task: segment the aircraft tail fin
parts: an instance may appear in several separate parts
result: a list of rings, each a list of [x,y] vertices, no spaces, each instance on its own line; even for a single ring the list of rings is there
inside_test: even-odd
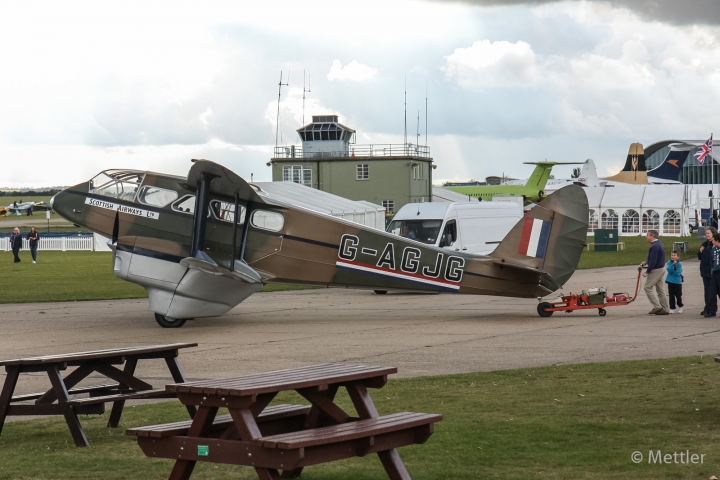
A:
[[[538,162],[533,164],[537,165],[536,166],[530,177],[528,179],[525,186],[535,188],[539,190],[543,190],[546,185],[552,170],[552,167],[556,164],[553,162]]]
[[[584,185],[590,187],[595,187],[600,185],[599,180],[594,162],[592,159],[588,159],[584,164],[577,180]]]
[[[689,155],[690,151],[688,150],[671,150],[668,153],[663,163],[654,169],[647,172],[649,177],[673,181],[679,181],[679,175]]]
[[[544,295],[559,289],[572,275],[577,267],[586,240],[589,210],[587,197],[582,187],[575,185],[569,185],[558,190],[533,207],[511,230],[490,255],[497,264],[530,269],[541,274],[537,291]]]
[[[605,178],[605,180],[634,184],[648,184],[644,149],[642,143],[632,143],[629,149],[625,165],[621,171],[612,177]]]

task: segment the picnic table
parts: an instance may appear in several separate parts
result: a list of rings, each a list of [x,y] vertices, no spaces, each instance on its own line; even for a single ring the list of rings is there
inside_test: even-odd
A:
[[[77,447],[88,446],[88,441],[77,416],[79,414],[104,414],[106,403],[114,403],[107,426],[117,428],[126,400],[154,398],[175,398],[174,394],[162,388],[156,389],[135,375],[135,370],[139,360],[152,359],[164,359],[174,381],[180,383],[186,380],[177,360],[179,348],[197,347],[197,343],[179,343],[175,344],[110,349],[24,358],[0,361],[0,365],[5,367],[6,377],[0,398],[0,434],[7,415],[63,415]],[[19,395],[13,395],[21,373],[31,373],[46,372],[52,387],[44,392]],[[95,371],[116,383],[76,387],[80,382]],[[60,372],[72,366],[78,367],[63,378]],[[195,407],[187,407],[192,418],[195,412]],[[122,370],[115,365],[125,364]],[[33,400],[32,404],[19,404]],[[83,398],[77,398],[82,394],[88,394]]]
[[[442,420],[442,415],[407,412],[379,416],[367,388],[381,388],[386,384],[388,375],[397,372],[397,368],[342,364],[324,364],[229,378],[168,385],[167,390],[177,396],[184,405],[199,407],[193,421],[180,422],[129,429],[126,434],[137,436],[139,446],[147,456],[176,459],[170,480],[189,479],[197,461],[232,464],[254,467],[260,480],[273,480],[299,477],[303,467],[351,457],[377,453],[389,477],[395,479],[411,479],[396,450],[400,446],[425,442],[433,432],[433,423]],[[269,405],[279,392],[293,390],[309,401],[311,405]],[[346,388],[357,414],[352,417],[333,401],[340,387]],[[227,408],[230,414],[217,416],[218,408]]]

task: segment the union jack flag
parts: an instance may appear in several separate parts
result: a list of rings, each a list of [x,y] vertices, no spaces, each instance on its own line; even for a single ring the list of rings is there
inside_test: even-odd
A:
[[[712,133],[709,140],[699,148],[695,154],[695,156],[700,164],[702,164],[707,156],[711,155],[712,149]]]

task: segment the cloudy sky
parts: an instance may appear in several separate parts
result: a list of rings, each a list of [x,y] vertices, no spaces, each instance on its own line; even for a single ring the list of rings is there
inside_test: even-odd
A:
[[[428,94],[427,141],[438,167],[434,174],[439,179],[468,179],[503,174],[523,178],[533,169],[521,162],[537,160],[580,161],[593,157],[602,176],[622,167],[630,142],[648,143],[667,138],[705,138],[720,129],[720,11],[715,0],[679,1],[671,0],[569,1],[368,1],[353,3],[319,0],[311,2],[105,2],[96,0],[85,2],[13,2],[4,6],[0,27],[0,187],[21,187],[75,184],[106,168],[134,168],[185,175],[193,158],[208,158],[222,163],[248,179],[270,180],[270,168],[265,166],[275,145],[279,75],[290,84],[282,89],[279,135],[284,145],[298,142],[295,130],[302,125],[303,70],[309,82],[304,114],[337,113],[345,124],[357,130],[357,143],[403,143],[404,87],[407,83],[408,140],[414,142],[420,116],[420,143],[425,143],[425,99]],[[556,177],[569,176],[570,167],[557,168]]]

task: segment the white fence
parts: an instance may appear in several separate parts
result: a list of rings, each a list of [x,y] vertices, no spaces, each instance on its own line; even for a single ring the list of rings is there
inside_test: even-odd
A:
[[[94,251],[94,240],[92,236],[76,237],[65,237],[43,238],[39,240],[38,250],[73,251]],[[0,251],[11,251],[9,238],[0,238]],[[23,250],[29,250],[29,241],[23,238]]]

